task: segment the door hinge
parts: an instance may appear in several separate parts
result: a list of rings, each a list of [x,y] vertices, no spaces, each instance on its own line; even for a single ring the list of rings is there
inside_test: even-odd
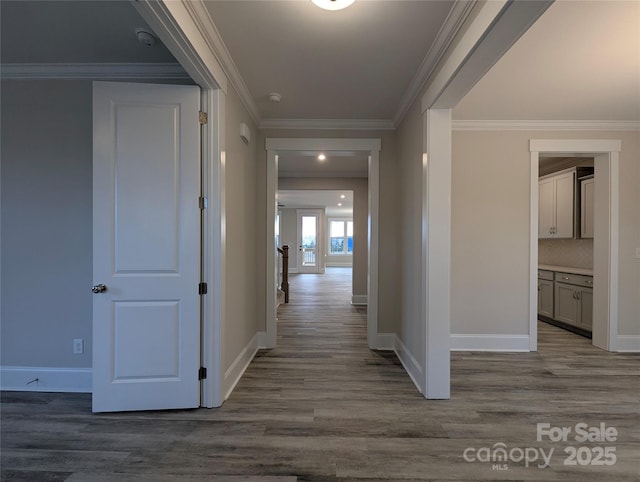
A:
[[[199,207],[201,210],[209,208],[208,207],[208,199],[205,197],[201,196],[200,198],[199,196]]]
[[[204,367],[200,367],[198,371],[198,380],[202,380],[207,378],[207,369]]]
[[[200,111],[199,112],[199,123],[202,125],[204,125],[208,123],[208,115],[206,112]]]
[[[208,287],[207,284],[208,283],[202,282],[198,284],[198,293],[199,295],[203,295],[207,294]]]

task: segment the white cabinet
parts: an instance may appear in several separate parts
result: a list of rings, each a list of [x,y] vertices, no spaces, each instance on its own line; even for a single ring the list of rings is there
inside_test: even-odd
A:
[[[540,178],[539,183],[539,238],[574,238],[575,188],[576,171],[572,171],[557,175],[551,175]]]
[[[554,292],[553,271],[539,270],[538,275],[538,315],[547,316],[545,317],[553,318],[554,302]]]
[[[581,238],[594,238],[594,197],[595,187],[594,178],[581,180]]]
[[[555,280],[554,307],[554,319],[563,322],[590,332],[592,329],[593,307],[593,291],[591,287],[593,283],[593,278],[589,276],[583,276],[564,273],[555,273]]]

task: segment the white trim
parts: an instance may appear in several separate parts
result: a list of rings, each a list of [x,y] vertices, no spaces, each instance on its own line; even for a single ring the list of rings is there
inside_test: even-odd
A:
[[[520,37],[546,10],[554,2],[550,0],[540,0],[533,2],[524,2],[501,0],[495,0],[488,2],[477,2],[459,35],[438,64],[436,73],[431,80],[422,98],[422,112],[431,109],[446,109],[453,108]]]
[[[191,79],[189,75],[179,63],[106,63],[102,64],[90,63],[35,63],[31,64],[0,64],[0,77],[4,80],[29,80],[52,79],[79,79],[106,80],[110,79],[129,80],[176,79],[180,80]]]
[[[260,129],[302,129],[325,130],[395,130],[395,126],[392,120],[384,119],[263,119],[259,125]]]
[[[368,160],[368,268],[367,291],[368,295],[367,308],[367,336],[368,344],[370,349],[375,349],[376,347],[378,328],[379,324],[378,320],[379,268],[379,200],[380,178],[379,153],[380,139],[377,140],[378,149],[371,149]]]
[[[62,368],[40,367],[2,366],[0,369],[0,389],[8,391],[62,392],[92,393],[92,368]],[[29,382],[38,378],[38,381],[29,384]]]
[[[529,267],[530,279],[535,275],[535,282],[529,282],[529,303],[528,307],[529,317],[529,347],[530,351],[537,351],[538,296],[538,287],[537,283],[538,265],[539,206],[538,180],[539,176],[539,157],[538,153],[530,152],[530,223],[529,234],[530,238],[529,247]]]
[[[347,151],[351,150],[362,151],[370,151],[379,152],[381,149],[381,140],[378,138],[266,138],[266,149],[276,151],[322,150],[333,151]]]
[[[224,379],[224,399],[226,400],[230,395],[255,356],[258,350],[264,347],[263,343],[266,337],[266,333],[262,332],[257,332],[239,354],[230,366],[225,372]]]
[[[616,351],[621,352],[640,352],[640,335],[617,335]]]
[[[424,368],[421,381],[425,398],[432,399],[450,399],[450,363],[451,283],[451,180],[452,172],[451,109],[429,109],[423,115],[422,202],[421,264],[422,276],[420,289],[422,293],[420,325],[422,329],[421,352],[421,361]]]
[[[351,304],[353,305],[357,305],[366,306],[368,303],[368,296],[366,295],[353,295],[352,297]]]
[[[379,333],[377,337],[377,350],[388,351],[395,351],[395,341],[396,337],[395,333]]]
[[[450,337],[451,351],[481,351],[504,352],[530,352],[530,343],[528,335],[494,335],[478,334],[462,335],[452,334]]]
[[[210,294],[203,298],[204,321],[202,329],[202,364],[208,369],[209,377],[202,382],[201,403],[203,407],[211,408],[220,406],[223,402],[224,360],[225,347],[223,342],[225,330],[224,319],[226,296],[226,285],[224,275],[226,271],[226,187],[225,148],[225,117],[226,95],[219,89],[203,89],[203,108],[208,114],[209,120],[202,131],[203,161],[203,195],[210,200],[204,218],[204,244],[203,248],[204,280],[210,284]]]
[[[242,103],[249,113],[256,125],[260,125],[261,119],[257,105],[254,100],[222,38],[203,1],[183,0],[183,3],[198,28],[200,33],[207,43],[208,48],[212,51],[240,98]]]
[[[495,130],[500,131],[542,130],[549,131],[631,131],[640,130],[640,121],[593,120],[583,120],[585,121],[569,120],[453,120],[453,130],[468,131],[491,131]]]
[[[471,12],[476,2],[477,1],[459,1],[454,4],[422,62],[417,72],[403,96],[399,105],[393,117],[393,123],[396,127],[400,124],[429,79],[434,73],[437,64],[441,59]]]
[[[225,194],[225,137],[227,77],[207,43],[197,24],[184,2],[172,2],[149,0],[138,0],[132,4],[193,80],[201,87],[203,94],[202,108],[209,114],[209,123],[202,130],[202,143],[204,163],[203,174],[203,189],[210,202],[205,216],[203,258],[206,281],[211,284],[211,296],[205,296],[203,306],[203,323],[201,336],[202,362],[211,375],[201,383],[201,404],[208,408],[220,406],[223,402],[225,331],[225,274],[226,250],[225,223],[226,215]]]
[[[600,153],[619,152],[621,149],[621,140],[584,139],[530,139],[530,152],[557,153],[579,154],[583,153]]]
[[[353,262],[331,262],[327,261],[324,265],[328,268],[334,267],[339,268],[349,268],[353,266]],[[334,256],[338,256],[336,255],[331,255]]]
[[[411,353],[396,334],[394,344],[394,351],[413,383],[418,391],[424,395],[424,393],[419,382],[418,381],[424,378],[423,370],[418,361]]]
[[[537,264],[538,220],[533,213],[537,213],[538,193],[538,173],[539,157],[541,153],[573,156],[595,155],[596,183],[596,197],[605,203],[596,202],[594,248],[594,277],[607,282],[594,284],[594,322],[592,343],[596,346],[611,351],[616,351],[617,343],[618,318],[619,222],[619,155],[622,145],[621,140],[577,139],[530,139],[531,164],[530,179],[530,218],[529,303],[529,335],[532,346],[537,336]]]
[[[193,18],[182,1],[174,1],[138,0],[131,3],[147,23],[197,84],[204,88],[219,88],[226,94],[228,86],[228,80],[224,71],[211,50]]]

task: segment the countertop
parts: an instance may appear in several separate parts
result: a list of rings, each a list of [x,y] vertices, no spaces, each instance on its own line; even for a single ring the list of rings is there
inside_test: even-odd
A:
[[[593,269],[578,268],[572,267],[560,266],[539,264],[539,269],[552,271],[557,272],[562,272],[572,274],[585,275],[589,276],[593,276]]]

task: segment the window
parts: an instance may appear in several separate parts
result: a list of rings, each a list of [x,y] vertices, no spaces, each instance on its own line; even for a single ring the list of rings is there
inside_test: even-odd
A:
[[[329,238],[330,254],[334,255],[338,254],[349,254],[353,253],[353,220],[330,220],[329,233]]]

